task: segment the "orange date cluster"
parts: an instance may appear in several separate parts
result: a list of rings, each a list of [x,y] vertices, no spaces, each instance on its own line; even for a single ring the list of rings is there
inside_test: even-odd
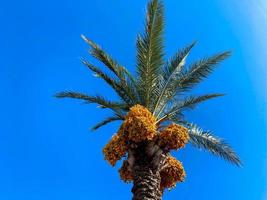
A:
[[[103,149],[103,152],[106,160],[113,166],[115,166],[116,162],[120,160],[127,155],[127,152],[129,148],[128,144],[133,143],[137,144],[144,141],[154,141],[158,140],[158,145],[163,149],[168,151],[173,150],[177,150],[185,146],[189,139],[188,131],[185,127],[178,124],[170,124],[164,129],[159,132],[157,129],[156,119],[150,111],[144,107],[140,105],[134,105],[127,114],[124,121],[119,129],[117,134],[114,135],[108,143]],[[185,172],[181,162],[171,156],[167,156],[164,168],[160,171],[161,179],[161,189],[170,188],[168,189],[175,187],[176,183],[184,180],[185,176]],[[119,170],[120,178],[127,183],[133,181],[134,177],[134,173],[129,168],[129,164],[126,158],[123,162],[122,166]]]

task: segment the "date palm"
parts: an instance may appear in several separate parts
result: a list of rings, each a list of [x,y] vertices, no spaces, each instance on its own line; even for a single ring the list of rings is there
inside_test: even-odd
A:
[[[144,33],[138,35],[136,44],[137,48],[136,74],[132,74],[123,66],[118,63],[96,43],[82,35],[83,40],[90,46],[90,54],[104,65],[104,70],[83,59],[82,63],[98,77],[106,82],[117,94],[120,100],[110,100],[102,96],[95,96],[73,91],[64,91],[55,95],[59,98],[72,98],[82,100],[88,103],[98,104],[100,109],[108,109],[112,110],[112,115],[95,125],[92,129],[95,130],[111,122],[121,120],[122,124],[117,133],[106,146],[103,150],[106,159],[113,167],[119,159],[125,159],[119,172],[122,179],[127,182],[133,182],[133,200],[157,200],[161,199],[164,189],[174,187],[176,183],[184,180],[185,173],[180,162],[170,155],[171,150],[178,150],[188,142],[194,146],[208,151],[238,166],[242,165],[239,158],[228,144],[208,131],[204,131],[196,125],[184,119],[184,111],[193,108],[200,103],[210,99],[222,96],[222,94],[208,94],[197,96],[187,95],[193,88],[207,77],[219,63],[230,55],[228,51],[204,58],[188,65],[186,61],[191,49],[195,46],[195,42],[180,50],[168,60],[164,61],[163,42],[164,12],[162,0],[150,0],[147,6],[147,13]]]

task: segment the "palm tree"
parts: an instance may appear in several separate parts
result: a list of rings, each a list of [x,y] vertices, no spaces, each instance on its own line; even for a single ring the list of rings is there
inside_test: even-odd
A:
[[[88,103],[98,104],[100,109],[108,109],[112,110],[112,115],[95,125],[91,130],[95,130],[111,122],[121,119],[122,123],[118,131],[104,148],[103,152],[107,161],[113,166],[123,157],[123,163],[119,172],[122,180],[126,182],[133,182],[133,200],[157,200],[161,199],[164,189],[174,187],[176,183],[184,181],[185,173],[182,164],[170,154],[171,150],[177,150],[183,147],[188,142],[194,146],[208,151],[238,166],[242,165],[239,158],[228,144],[223,140],[215,136],[211,132],[203,130],[196,125],[184,119],[184,111],[193,108],[200,103],[213,98],[222,96],[222,94],[207,94],[199,96],[191,96],[185,95],[209,75],[218,64],[230,55],[228,51],[204,58],[188,65],[185,60],[196,43],[192,43],[172,56],[168,61],[164,61],[163,43],[164,9],[162,0],[150,0],[147,6],[147,11],[145,31],[137,37],[137,53],[136,74],[132,75],[125,67],[119,64],[97,44],[82,35],[83,40],[90,46],[90,54],[104,64],[107,69],[102,69],[83,59],[82,63],[87,67],[98,77],[106,82],[115,92],[120,100],[110,100],[102,96],[94,96],[72,91],[64,91],[55,95],[59,98],[72,98],[82,100]]]

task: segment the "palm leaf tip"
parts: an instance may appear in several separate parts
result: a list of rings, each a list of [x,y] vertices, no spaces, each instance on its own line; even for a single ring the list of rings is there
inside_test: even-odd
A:
[[[68,91],[65,91],[57,93],[55,95],[56,98],[67,98],[78,99],[90,102],[91,102],[96,98],[91,96],[78,92]]]
[[[53,95],[55,98],[63,98],[61,92],[59,92]]]
[[[169,110],[164,113],[163,117],[159,119],[159,123],[160,122],[167,120],[173,120],[177,116],[181,115],[183,111],[190,109],[194,109],[197,105],[205,101],[218,97],[224,96],[224,94],[220,94],[216,93],[214,94],[210,94],[199,96],[190,96],[182,100],[175,103]]]
[[[124,120],[124,116],[119,114],[114,114],[113,116],[109,117],[106,118],[94,125],[91,129],[91,131],[94,131],[102,127],[103,126],[104,126],[112,122],[117,121]]]
[[[208,151],[215,155],[216,155],[222,158],[239,167],[241,167],[242,163],[240,159],[230,145],[223,140],[213,135],[209,132],[208,131],[204,131],[195,125],[190,124],[188,127],[189,127],[189,134],[190,138],[189,142],[194,146],[200,149],[203,149]]]
[[[59,92],[54,95],[54,97],[59,98],[81,98],[85,96],[85,95],[80,94],[69,91],[62,91],[64,92]]]
[[[224,96],[226,94],[222,94],[217,93],[213,94],[210,94],[198,96],[194,97],[196,96],[191,96],[186,98],[182,101],[177,104],[179,105],[178,108],[180,109],[189,108],[193,108],[200,103],[204,102],[208,100]]]
[[[231,51],[225,51],[225,52],[217,54],[213,56],[206,58],[200,60],[192,64],[190,68],[183,71],[181,78],[177,80],[177,89],[183,91],[187,91],[197,84],[199,83],[209,76],[211,73],[220,63],[231,55]]]
[[[92,56],[102,63],[117,76],[122,83],[125,83],[126,79],[126,77],[132,77],[130,73],[125,67],[118,64],[116,60],[112,58],[113,57],[106,52],[97,44],[92,41],[83,35],[82,34],[82,38],[91,48],[91,50],[89,52]]]
[[[98,48],[98,46],[92,41],[85,36],[86,35],[81,34],[81,38],[89,45],[93,48]]]

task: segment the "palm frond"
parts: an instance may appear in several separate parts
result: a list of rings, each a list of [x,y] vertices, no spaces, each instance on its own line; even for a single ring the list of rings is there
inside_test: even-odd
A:
[[[127,81],[125,75],[129,77],[131,81],[134,81],[134,79],[130,72],[124,67],[120,65],[107,53],[97,44],[83,35],[81,35],[82,39],[93,49],[90,50],[90,54],[105,65],[106,66],[123,82]]]
[[[154,101],[153,97],[153,89],[157,87],[158,79],[159,73],[160,75],[160,70],[163,64],[163,28],[164,24],[163,11],[163,5],[161,0],[151,0],[148,4],[147,10],[146,27],[145,33],[143,35],[139,35],[137,41],[137,72],[139,76],[139,87],[140,91],[139,91],[141,98],[142,104],[151,110],[151,106],[150,101]]]
[[[166,63],[164,77],[165,75],[165,79],[169,81],[171,80],[170,77],[172,77],[176,75],[180,72],[181,72],[182,68],[185,64],[187,58],[189,54],[192,49],[196,44],[196,41],[193,41],[193,42],[184,48],[175,53],[175,55],[171,57],[169,61]]]
[[[101,70],[85,60],[82,60],[82,63],[86,66],[92,71],[99,77],[103,79],[106,83],[112,87],[114,91],[118,94],[121,99],[130,106],[136,104],[135,94],[131,93],[133,89],[131,90],[127,87],[123,87],[126,85],[123,85],[118,81],[111,77],[107,74]]]
[[[131,99],[135,98],[136,95],[137,97],[136,85],[136,81],[134,77],[125,67],[118,64],[116,60],[114,59],[107,53],[97,44],[83,35],[81,35],[82,39],[91,47],[91,50],[89,52],[90,54],[105,65],[109,70],[115,74],[119,81],[120,85],[122,85],[123,88],[129,92],[134,92],[134,95],[132,95]]]
[[[121,116],[113,116],[109,117],[103,120],[92,127],[91,130],[94,131],[98,129],[103,126],[107,125],[109,123],[116,121],[122,120],[125,119]]]
[[[186,91],[194,86],[199,83],[210,74],[215,67],[222,61],[231,55],[231,52],[227,51],[222,53],[221,53],[205,59],[203,59],[193,64],[189,69],[184,71],[181,77],[176,80],[177,90],[181,92],[182,91]]]
[[[174,80],[179,73],[181,72],[182,68],[185,64],[186,59],[189,54],[189,53],[196,43],[197,42],[193,42],[185,48],[177,52],[166,64],[165,68],[163,72],[163,78],[164,82],[160,88],[160,94],[157,98],[154,109],[153,114],[159,116],[160,112],[164,109],[164,104],[166,104],[176,93],[176,86]],[[157,115],[157,110],[159,114]]]
[[[216,94],[210,94],[198,96],[191,96],[187,97],[178,103],[177,107],[176,108],[181,110],[184,109],[194,109],[198,104],[211,99],[219,97],[224,96],[224,94],[214,93]]]
[[[208,131],[204,131],[196,126],[197,125],[190,124],[186,124],[189,129],[190,143],[194,146],[198,148],[206,150],[212,153],[213,154],[218,156],[238,166],[241,166],[242,164],[239,158],[232,148],[223,140],[213,135]]]
[[[195,97],[196,96],[191,96],[179,101],[174,103],[174,104],[169,110],[164,113],[163,117],[160,118],[159,121],[160,122],[164,121],[169,119],[170,120],[175,116],[181,114],[183,110],[187,109],[191,109],[195,108],[196,105],[205,101],[218,97],[225,95],[223,94],[206,94],[208,95],[203,95]]]
[[[128,111],[128,107],[125,103],[121,102],[118,102],[110,101],[99,95],[93,96],[78,92],[68,91],[63,91],[65,92],[60,92],[55,95],[55,97],[60,98],[69,98],[82,100],[86,103],[95,103],[99,105],[100,105],[101,108],[107,108],[112,110],[116,113],[119,114],[123,112],[127,112]]]

